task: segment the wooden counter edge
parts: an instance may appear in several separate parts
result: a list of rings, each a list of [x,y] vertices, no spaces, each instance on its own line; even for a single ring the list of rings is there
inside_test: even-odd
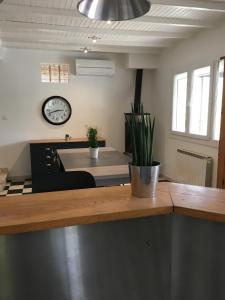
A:
[[[195,186],[180,184],[172,184],[167,186],[170,194],[174,209],[174,213],[181,215],[188,216],[195,218],[218,222],[225,222],[225,190],[212,188],[207,188]]]
[[[130,211],[117,212],[109,213],[100,213],[95,215],[91,215],[68,218],[55,220],[45,221],[33,222],[22,224],[18,224],[7,226],[0,226],[0,235],[5,235],[30,232],[36,231],[52,229],[57,228],[62,228],[66,227],[73,226],[88,224],[92,224],[105,222],[116,221],[120,221],[139,218],[154,216],[172,214],[173,212],[173,205],[169,206],[155,207],[147,209],[141,209]]]
[[[211,212],[199,209],[190,208],[180,207],[176,205],[174,207],[174,213],[178,215],[190,217],[197,219],[201,219],[209,221],[217,222],[221,222],[225,223],[225,214],[222,213],[222,214],[214,212]]]

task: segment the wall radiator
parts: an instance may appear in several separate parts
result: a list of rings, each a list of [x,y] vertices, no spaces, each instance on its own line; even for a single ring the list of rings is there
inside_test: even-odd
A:
[[[212,183],[212,169],[213,159],[203,154],[196,153],[188,150],[182,149],[177,149],[177,153],[176,176],[176,181],[180,183],[190,184],[195,185],[210,187]]]

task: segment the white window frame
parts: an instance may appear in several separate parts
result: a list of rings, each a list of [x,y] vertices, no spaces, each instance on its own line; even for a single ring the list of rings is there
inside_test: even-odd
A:
[[[171,127],[171,131],[178,133],[185,134],[185,132],[178,131],[174,130],[173,129],[173,125],[174,111],[175,99],[176,99],[174,94],[177,90],[176,77],[184,74],[187,74],[187,89],[188,87],[188,72],[182,72],[175,74],[173,78],[173,95],[172,110],[172,114]],[[187,99],[188,93],[186,93],[186,108],[185,119],[187,116]],[[185,125],[185,130],[186,132],[186,123]],[[185,120],[186,122],[188,121],[186,120]]]
[[[211,138],[215,143],[219,144],[219,140],[215,140],[214,137],[214,133],[215,127],[214,129],[215,124],[216,110],[216,104],[218,92],[217,87],[219,77],[218,74],[220,62],[222,60],[218,60],[214,62],[214,76],[213,93],[212,111],[211,120]],[[225,65],[224,68],[225,69]],[[225,70],[223,71],[225,72]]]
[[[175,73],[173,77],[173,88],[174,86],[174,81],[176,74],[187,73],[187,90],[186,113],[186,119],[185,132],[174,131],[172,126],[173,122],[173,103],[174,91],[173,89],[172,103],[172,107],[170,123],[170,134],[173,136],[179,136],[187,139],[188,137],[192,142],[201,140],[204,144],[209,142],[214,147],[218,145],[218,141],[213,140],[213,127],[215,98],[216,88],[216,84],[215,75],[217,71],[215,62],[211,63],[206,63],[180,71]],[[208,66],[210,67],[210,83],[209,98],[208,111],[207,134],[206,136],[194,134],[189,133],[190,125],[190,109],[192,92],[193,80],[193,72],[198,69],[203,68]]]

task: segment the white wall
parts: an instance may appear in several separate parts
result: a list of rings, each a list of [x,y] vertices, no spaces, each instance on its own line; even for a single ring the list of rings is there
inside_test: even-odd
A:
[[[182,147],[191,150],[206,154],[213,157],[214,161],[213,176],[213,185],[216,186],[217,158],[218,151],[217,147],[213,146],[208,142],[204,142],[196,141],[185,138],[179,138],[176,136],[170,134],[171,122],[172,100],[173,77],[176,73],[184,71],[188,68],[193,67],[193,68],[207,65],[225,55],[225,24],[214,30],[206,31],[197,35],[190,40],[183,42],[165,53],[160,58],[160,67],[156,72],[155,83],[151,82],[156,88],[157,93],[150,105],[157,119],[156,144],[156,149],[155,154],[156,158],[160,160],[162,164],[162,172],[166,175],[175,179],[176,151],[177,147]]]
[[[125,63],[126,63],[127,68],[136,69],[148,69],[153,70],[158,68],[159,62],[159,57],[158,55],[144,54],[127,54]]]
[[[134,87],[135,71],[131,70],[127,70],[123,67],[124,63],[124,55],[104,54],[98,55],[88,54],[92,58],[98,57],[115,60],[116,66],[116,73],[112,78],[108,77],[80,77],[70,74],[70,84],[52,84],[40,83],[40,63],[70,63],[71,73],[74,73],[74,60],[77,55],[71,52],[61,52],[15,49],[7,49],[4,59],[0,61],[0,167],[6,167],[10,169],[10,176],[26,176],[30,174],[30,168],[29,149],[28,144],[30,140],[59,137],[63,138],[66,132],[75,137],[84,137],[86,134],[86,125],[96,125],[101,129],[100,134],[106,138],[107,144],[112,146],[119,150],[124,151],[124,118],[123,113],[130,110],[130,104],[133,100],[134,96]],[[42,118],[41,109],[43,102],[48,96],[59,95],[68,99],[71,104],[73,112],[71,119],[65,125],[59,126],[53,126],[49,124]]]
[[[40,83],[40,73],[39,66],[40,62],[55,63],[69,63],[73,73],[74,69],[74,58],[78,55],[71,52],[60,52],[11,49],[7,49],[4,59],[0,61],[0,167],[8,167],[12,176],[30,175],[29,150],[28,141],[33,139],[63,137],[67,132],[74,137],[85,136],[85,125],[96,125],[101,128],[101,133],[106,139],[108,144],[122,151],[124,150],[124,126],[123,111],[130,111],[130,105],[134,97],[135,71],[124,69],[124,56],[109,54],[91,55],[91,57],[110,58],[116,62],[116,74],[113,78],[95,77],[78,77],[71,73],[69,85]],[[166,52],[160,58],[160,65],[158,71],[144,70],[142,98],[146,110],[156,115],[156,138],[155,159],[161,160],[163,173],[171,178],[175,177],[176,153],[177,147],[182,147],[212,156],[214,160],[213,179],[213,186],[216,182],[217,158],[218,149],[207,142],[194,141],[186,138],[180,138],[170,134],[171,120],[173,75],[186,69],[186,68],[203,66],[225,55],[225,24],[218,28],[210,31],[206,31],[180,44]],[[51,126],[44,121],[41,115],[41,105],[46,98],[53,95],[61,95],[68,99],[72,105],[73,113],[72,117],[68,123],[59,127]]]

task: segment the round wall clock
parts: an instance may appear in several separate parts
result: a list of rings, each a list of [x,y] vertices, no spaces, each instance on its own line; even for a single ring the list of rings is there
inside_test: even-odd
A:
[[[52,96],[45,100],[42,107],[42,113],[45,120],[51,124],[56,125],[61,125],[65,123],[70,119],[72,112],[71,106],[69,102],[64,98],[60,96]]]

